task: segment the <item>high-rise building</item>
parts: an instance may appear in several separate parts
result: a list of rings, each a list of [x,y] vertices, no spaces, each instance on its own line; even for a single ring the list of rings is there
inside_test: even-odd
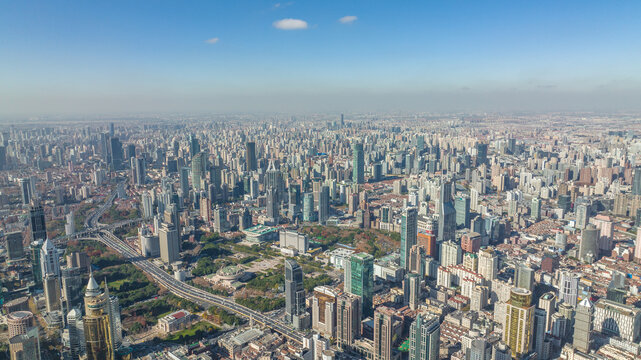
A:
[[[11,360],[40,360],[41,358],[38,328],[34,326],[29,329],[26,333],[9,338],[9,351]]]
[[[318,215],[318,220],[320,224],[325,224],[329,216],[329,187],[324,184],[321,188],[319,196]]]
[[[327,338],[332,338],[335,336],[336,324],[336,303],[337,293],[329,287],[323,286],[319,286],[314,289],[312,301],[312,329],[316,330],[323,336]]]
[[[541,219],[541,199],[537,197],[532,198],[531,206],[531,210],[530,208],[531,214],[531,218],[535,221],[540,221]]]
[[[595,331],[600,332],[606,336],[615,337],[619,337],[629,342],[638,342],[641,337],[641,309],[631,306],[622,304],[602,298],[594,304],[595,308],[593,326]]]
[[[30,246],[31,256],[31,263],[33,278],[36,288],[41,288],[43,275],[42,272],[42,267],[40,258],[41,252],[43,245],[43,240],[37,240],[32,242]]]
[[[314,197],[312,193],[305,193],[303,196],[303,221],[308,222],[314,221],[315,219],[314,201]]]
[[[23,258],[25,254],[24,253],[23,237],[22,232],[19,231],[15,232],[10,232],[5,235],[7,251],[8,259],[11,260],[15,260]]]
[[[152,218],[154,214],[153,209],[153,200],[151,195],[148,191],[144,191],[142,195],[142,199],[143,217],[146,219],[150,219]]]
[[[579,259],[585,262],[592,263],[599,259],[598,241],[599,235],[599,231],[594,225],[590,224],[583,229],[581,233],[581,239],[579,249]]]
[[[120,311],[119,300],[117,296],[113,295],[109,296],[107,291],[106,295],[108,299],[109,313],[113,335],[114,347],[119,348],[122,343],[122,325],[120,315]]]
[[[303,328],[301,321],[306,313],[305,304],[305,293],[303,285],[303,274],[301,266],[295,261],[291,259],[287,259],[285,262],[285,288],[286,306],[285,311],[287,319],[296,329]]]
[[[202,181],[200,180],[204,179],[204,175],[207,169],[207,158],[204,153],[200,152],[192,156],[191,168],[192,182],[192,187],[194,191],[199,191],[202,189],[201,185]]]
[[[88,360],[113,360],[115,355],[114,333],[111,314],[110,316],[111,307],[108,294],[102,292],[98,284],[91,274],[85,293],[85,315],[83,319],[84,330],[86,349],[86,355]]]
[[[579,274],[566,271],[561,271],[559,275],[559,281],[558,285],[559,289],[559,302],[563,302],[575,307],[577,306],[578,288],[580,278]]]
[[[22,178],[18,180],[23,205],[27,205],[29,204],[31,200],[30,183],[30,179],[28,178]]]
[[[179,237],[176,228],[171,224],[163,223],[160,228],[158,232],[159,236],[160,252],[160,256],[163,262],[170,264],[180,259],[180,248]]]
[[[587,226],[590,213],[591,212],[589,204],[582,202],[580,202],[576,204],[575,212],[576,214],[576,225],[575,225],[577,229],[583,229]]]
[[[444,267],[461,264],[462,260],[462,249],[460,245],[452,241],[448,241],[441,243],[440,254],[441,265]]]
[[[403,282],[404,302],[409,305],[410,309],[415,310],[417,309],[421,298],[421,282],[422,278],[419,274],[413,273],[406,274]]]
[[[496,278],[498,271],[498,257],[492,248],[483,248],[479,250],[478,261],[478,272],[488,281],[494,280]]]
[[[247,168],[247,171],[256,171],[257,169],[257,164],[256,149],[255,142],[247,142],[246,145],[246,152],[245,156]]]
[[[532,291],[535,283],[534,278],[534,270],[526,265],[521,263],[519,263],[515,268],[514,282],[515,286],[526,289]]]
[[[374,313],[373,321],[374,325],[374,339],[373,360],[391,360],[393,357],[393,352],[394,323],[395,317],[393,309],[383,306],[379,306]]]
[[[452,182],[442,177],[441,183],[439,203],[438,232],[437,233],[439,243],[450,240],[455,241],[456,223],[456,211],[452,199]]]
[[[488,163],[487,152],[488,145],[487,143],[477,142],[475,146],[476,148],[476,165],[478,166],[482,164],[486,164]]]
[[[554,292],[551,291],[544,294],[539,298],[538,307],[539,308],[545,311],[546,315],[546,323],[545,330],[546,332],[550,330],[551,326],[552,315],[554,314],[556,305],[556,296]]]
[[[427,316],[419,314],[411,325],[409,331],[410,339],[409,360],[439,360],[440,325],[438,317],[434,316]]]
[[[587,354],[591,347],[591,336],[594,312],[594,307],[588,298],[585,298],[576,306],[575,319],[573,340],[573,344],[576,349]]]
[[[82,297],[82,292],[83,282],[82,275],[86,267],[83,268],[79,267],[68,267],[61,270],[61,283],[62,289],[61,294],[64,301],[63,311],[67,312],[74,308],[81,305]]]
[[[342,293],[337,297],[336,306],[336,338],[337,346],[342,350],[346,350],[350,348],[355,340],[360,334],[361,310],[360,297],[347,293]]]
[[[465,228],[469,227],[470,223],[470,198],[467,196],[460,196],[455,199],[456,226],[460,228]]]
[[[374,258],[372,255],[364,253],[358,253],[351,256],[349,263],[346,264],[345,273],[345,291],[347,292],[361,297],[362,317],[371,316],[373,309],[373,298],[374,276],[373,266],[374,264]]]
[[[549,357],[549,352],[550,344],[549,340],[546,340],[546,332],[545,328],[546,324],[546,312],[541,309],[535,309],[534,314],[533,337],[533,348],[537,355],[537,359],[543,360],[547,360]]]
[[[417,239],[417,209],[413,207],[404,209],[401,218],[401,245],[400,267],[407,270],[409,262],[409,253],[412,246],[416,245]]]
[[[277,190],[273,187],[269,187],[266,192],[266,196],[267,200],[266,209],[267,217],[272,224],[277,225],[279,224],[279,210],[280,206],[279,206]]]
[[[135,178],[134,176],[135,181],[135,185],[144,185],[146,181],[146,170],[145,159],[141,157],[136,157],[134,161],[135,166],[134,170]]]
[[[84,355],[85,349],[84,322],[83,323],[82,315],[80,309],[74,308],[67,313],[67,320],[69,335],[69,340],[71,356],[71,360],[78,360],[83,353]]]
[[[43,205],[39,202],[34,202],[30,208],[30,221],[31,237],[32,241],[40,240],[44,241],[47,237],[45,215]]]
[[[190,156],[193,158],[196,154],[200,152],[201,148],[198,139],[192,134],[190,134],[188,139],[189,143],[189,148]]]
[[[362,143],[354,143],[352,146],[352,157],[353,155],[352,164],[353,170],[352,181],[357,184],[364,184],[364,152]]]
[[[637,263],[641,263],[641,231],[639,231],[637,231],[637,232],[634,249],[634,259]],[[641,230],[641,226],[640,224],[639,229]]]
[[[112,169],[116,170],[120,170],[122,167],[122,163],[124,159],[124,154],[122,144],[117,137],[111,137],[109,140],[110,158],[110,162]]]
[[[528,353],[532,350],[534,310],[535,308],[531,303],[532,292],[528,290],[514,287],[511,291],[510,298],[507,304],[506,313],[503,329],[503,339],[512,351],[513,357],[518,358]]]
[[[61,297],[61,289],[60,284],[59,277],[51,273],[46,273],[43,282],[46,308],[47,312],[59,311],[62,310]]]
[[[50,274],[59,277],[60,273],[59,256],[57,248],[54,246],[53,242],[48,239],[46,239],[43,245],[40,250],[40,259],[41,273],[43,276],[50,275]]]
[[[182,167],[180,170],[179,178],[180,182],[180,189],[182,193],[183,198],[189,198],[189,176],[190,168],[188,167]]]
[[[632,195],[641,195],[641,167],[636,167],[634,170],[634,174],[632,186]]]
[[[31,327],[35,326],[35,319],[33,314],[29,311],[15,311],[7,314],[8,337],[10,338],[21,334],[25,334]]]

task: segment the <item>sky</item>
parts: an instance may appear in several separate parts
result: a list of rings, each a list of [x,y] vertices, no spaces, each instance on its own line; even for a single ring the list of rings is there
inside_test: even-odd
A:
[[[0,115],[77,114],[143,112],[334,112],[401,111],[453,112],[498,111],[641,111],[641,1],[376,1],[301,1],[281,2],[256,0],[204,1],[18,1],[0,0]]]

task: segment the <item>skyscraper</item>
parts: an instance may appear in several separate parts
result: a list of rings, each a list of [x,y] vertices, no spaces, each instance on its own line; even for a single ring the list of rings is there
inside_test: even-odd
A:
[[[143,216],[143,218],[148,219],[152,218],[154,214],[153,211],[153,200],[151,195],[148,191],[144,191],[142,195],[142,200],[141,200],[143,211],[142,210]]]
[[[166,223],[163,223],[159,231],[160,256],[163,262],[170,264],[176,261],[180,258],[180,248],[179,237],[176,229],[174,225]]]
[[[494,280],[496,278],[498,271],[498,257],[492,248],[483,248],[479,250],[478,263],[478,272],[488,281]]]
[[[531,218],[535,221],[540,221],[541,219],[541,199],[537,197],[532,198],[531,207]]]
[[[394,328],[394,320],[395,316],[393,310],[384,306],[379,306],[374,313],[374,352],[373,360],[390,360],[392,359]]]
[[[279,210],[280,206],[279,206],[277,190],[273,187],[269,187],[266,192],[266,196],[267,200],[266,208],[267,218],[269,218],[269,221],[275,225],[279,225]]]
[[[487,156],[487,151],[488,145],[485,143],[478,142],[477,141],[476,146],[477,158],[476,156],[477,162],[476,160],[477,166],[478,166],[482,164],[487,164],[488,161]]]
[[[190,134],[188,139],[189,143],[189,148],[190,156],[193,158],[196,154],[200,152],[201,148],[198,139],[192,134]]]
[[[182,167],[180,170],[180,189],[182,193],[183,198],[189,198],[189,176],[190,168],[188,167]]]
[[[18,231],[15,232],[5,233],[7,251],[8,259],[11,260],[15,260],[20,259],[24,257],[24,252],[23,237],[22,232]]]
[[[584,298],[576,307],[574,331],[573,344],[576,349],[587,354],[591,347],[591,333],[593,325],[594,307],[588,298]]]
[[[506,311],[506,315],[503,328],[503,341],[511,348],[513,357],[519,358],[521,356],[530,352],[532,348],[534,311],[534,307],[531,303],[531,291],[519,288],[512,288]]]
[[[112,319],[110,314],[111,308],[108,295],[102,292],[98,284],[91,274],[85,293],[85,315],[83,320],[86,349],[86,355],[88,360],[113,360],[115,352],[114,337]]]
[[[301,328],[301,318],[306,314],[305,305],[305,293],[303,285],[303,274],[301,266],[295,261],[288,258],[285,262],[285,288],[286,306],[285,311],[288,321],[296,328]]]
[[[361,297],[362,315],[365,316],[371,316],[372,313],[374,278],[373,270],[374,256],[364,253],[358,253],[351,256],[350,261],[346,264],[345,277],[345,291]]]
[[[9,351],[11,360],[40,360],[41,358],[38,328],[34,326],[28,329],[25,333],[9,338]]]
[[[591,212],[589,204],[583,202],[576,204],[575,214],[576,212],[576,228],[580,229],[584,229],[587,226],[590,213]]]
[[[567,271],[561,271],[559,275],[559,281],[558,285],[559,289],[559,302],[564,302],[574,307],[577,305],[578,287],[580,279],[580,274],[574,273]]]
[[[192,176],[192,188],[196,191],[201,190],[201,181],[207,169],[207,158],[204,153],[200,152],[192,156],[191,170]]]
[[[246,145],[246,154],[245,154],[247,169],[249,171],[256,171],[257,169],[257,162],[256,153],[255,142],[247,142]]]
[[[30,219],[31,237],[32,241],[40,240],[44,241],[47,237],[45,216],[44,209],[42,205],[39,201],[34,201],[30,208]]]
[[[336,314],[337,318],[336,323],[336,341],[339,349],[344,350],[349,349],[360,333],[361,311],[360,297],[347,293],[342,293],[337,298],[337,307]]]
[[[84,323],[82,319],[82,315],[80,309],[75,308],[68,312],[67,316],[67,320],[69,335],[69,340],[72,360],[79,360],[80,355],[84,353],[85,348]]]
[[[144,185],[146,181],[146,167],[144,158],[140,157],[136,157],[134,161],[135,167],[134,171],[135,177],[134,176],[135,181],[135,185]]]
[[[322,185],[319,198],[318,215],[318,220],[320,224],[325,224],[329,216],[329,187],[326,185]]]
[[[416,244],[417,240],[417,210],[413,207],[403,209],[401,220],[401,245],[400,267],[406,270],[408,270],[410,248]]]
[[[632,194],[635,195],[641,195],[641,167],[637,166],[634,170],[634,174],[632,188]]]
[[[409,305],[410,309],[415,310],[417,309],[421,298],[421,275],[414,273],[409,273],[405,275],[403,283],[404,302]]]
[[[582,230],[581,235],[581,239],[579,249],[579,259],[585,262],[592,263],[598,260],[599,256],[598,245],[599,231],[593,224],[589,224]]]
[[[303,221],[308,222],[314,221],[315,219],[314,202],[314,198],[312,193],[305,193],[303,196]]]
[[[470,198],[467,196],[460,196],[455,199],[456,226],[460,228],[465,228],[469,227],[470,223]]]
[[[62,310],[61,297],[61,292],[60,281],[59,277],[51,273],[46,273],[43,282],[46,309],[49,313],[54,311],[58,311]]]
[[[523,288],[532,291],[535,283],[534,278],[534,270],[523,263],[519,263],[515,268],[514,283],[516,287]]]
[[[334,338],[336,327],[336,301],[337,293],[330,288],[325,286],[319,286],[314,289],[312,301],[312,328],[317,331],[323,336],[327,338]]]
[[[440,329],[440,325],[438,317],[432,316],[428,316],[419,314],[411,325],[409,331],[410,339],[409,360],[439,360],[439,355]]]
[[[40,251],[40,260],[41,272],[43,276],[51,274],[59,278],[60,274],[59,255],[57,250],[52,241],[46,239]]]
[[[533,346],[534,350],[537,354],[537,359],[543,360],[547,360],[549,356],[549,341],[546,341],[546,328],[546,314],[545,310],[541,309],[535,309],[534,314],[533,337]]]
[[[462,263],[462,250],[460,245],[452,241],[447,241],[442,243],[441,242],[440,255],[441,265],[445,267]]]
[[[18,180],[23,205],[25,205],[29,204],[31,200],[30,183],[30,179],[28,178],[22,178]]]
[[[363,143],[354,143],[352,146],[352,155],[353,157],[352,162],[353,170],[352,181],[357,184],[364,184],[364,158]]]
[[[451,240],[455,240],[456,224],[456,212],[452,200],[452,182],[443,178],[441,182],[440,194],[439,203],[440,201],[438,224],[438,241],[441,242]]]

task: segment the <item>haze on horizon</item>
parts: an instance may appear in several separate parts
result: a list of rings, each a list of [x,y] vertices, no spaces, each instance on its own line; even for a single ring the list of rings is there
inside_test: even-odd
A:
[[[27,1],[0,4],[0,116],[28,116],[51,113],[195,112],[202,111],[224,112],[425,111],[641,111],[641,2],[545,1],[535,3],[451,1],[441,3],[410,1],[399,4],[387,1],[321,2],[234,1],[230,2],[98,2]]]

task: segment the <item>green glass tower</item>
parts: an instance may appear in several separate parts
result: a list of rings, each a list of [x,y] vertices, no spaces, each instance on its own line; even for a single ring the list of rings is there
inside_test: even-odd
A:
[[[363,316],[373,316],[373,304],[374,270],[373,272],[374,257],[366,253],[356,253],[350,258],[349,269],[345,269],[348,271],[346,285],[346,291],[350,293],[361,297],[362,312]]]

